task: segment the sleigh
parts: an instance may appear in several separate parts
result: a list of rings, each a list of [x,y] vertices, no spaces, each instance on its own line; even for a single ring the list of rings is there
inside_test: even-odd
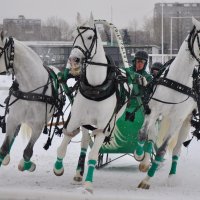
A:
[[[97,168],[99,168],[103,167],[109,163],[122,157],[127,155],[132,156],[137,146],[138,138],[138,133],[144,121],[144,112],[143,107],[139,108],[135,113],[131,112],[138,107],[138,102],[134,99],[130,101],[130,106],[128,106],[123,114],[117,121],[111,137],[109,142],[105,143],[104,143],[99,152],[99,154]],[[112,160],[109,159],[109,154],[119,154],[121,155]],[[104,155],[106,155],[106,157],[104,160]]]

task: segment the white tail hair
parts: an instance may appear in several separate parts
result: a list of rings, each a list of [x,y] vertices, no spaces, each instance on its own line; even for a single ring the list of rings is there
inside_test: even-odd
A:
[[[24,139],[30,139],[32,132],[32,128],[29,126],[27,125],[29,124],[23,123],[22,123],[20,128],[20,132]]]
[[[158,136],[156,142],[156,144],[159,148],[162,145],[166,135],[168,131],[168,129],[170,125],[169,120],[165,117],[166,118],[162,119],[159,131],[158,132]],[[177,142],[178,138],[178,133],[176,133],[171,139],[167,148],[167,150],[170,154],[172,152]]]

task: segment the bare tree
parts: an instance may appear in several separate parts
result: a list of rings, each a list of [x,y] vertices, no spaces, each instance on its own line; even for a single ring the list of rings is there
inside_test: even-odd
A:
[[[129,33],[130,32],[126,29],[122,29],[122,35],[124,43],[124,44],[129,45],[131,44],[131,39]]]
[[[154,42],[153,33],[154,33],[153,18],[144,18],[144,21],[143,30],[146,34],[144,35],[146,35],[145,40],[147,41],[143,41],[147,44],[153,44]]]
[[[71,40],[71,28],[69,24],[63,19],[53,16],[49,18],[44,22],[43,21],[42,30],[42,38],[46,40]]]
[[[154,20],[154,27],[153,25],[154,31],[154,43],[159,46],[161,46],[161,25],[162,27],[161,18],[162,20],[161,14],[158,14],[158,15],[154,17],[153,22]],[[164,53],[169,53],[169,47],[170,35],[169,31],[170,29],[169,18],[165,17],[163,19],[163,35],[164,49]]]
[[[136,31],[137,33],[138,27],[138,23],[136,19],[134,19],[130,21],[129,24],[128,29],[130,34],[131,42],[134,44],[138,43],[137,42]]]

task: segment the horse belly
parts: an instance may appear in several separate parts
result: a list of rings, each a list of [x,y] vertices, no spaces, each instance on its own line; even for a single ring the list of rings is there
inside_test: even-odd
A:
[[[79,93],[78,93],[74,101],[72,108],[72,116],[73,116],[77,119],[75,120],[80,120],[81,125],[86,124],[92,124],[97,126],[97,128],[101,128],[100,129],[105,127],[111,118],[115,108],[116,102],[116,98],[115,94],[108,98],[104,100],[100,101],[95,101],[89,100],[84,97]]]

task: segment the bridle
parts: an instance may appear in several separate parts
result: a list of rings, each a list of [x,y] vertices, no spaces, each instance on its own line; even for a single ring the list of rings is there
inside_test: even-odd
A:
[[[196,60],[199,64],[200,66],[200,58],[198,58],[194,51],[194,44],[196,38],[197,40],[197,42],[199,50],[200,51],[200,40],[199,36],[200,30],[197,30],[195,26],[194,26],[189,35],[188,40],[188,48],[190,53]],[[200,54],[200,52],[198,53]]]
[[[82,26],[79,27],[77,27],[78,34],[75,39],[73,44],[73,48],[71,49],[75,49],[76,48],[80,50],[83,54],[85,56],[84,61],[86,64],[90,59],[90,62],[96,53],[97,51],[97,34],[96,25],[94,28]],[[94,33],[94,37],[93,35],[92,41],[89,47],[88,49],[85,43],[85,41],[82,34],[86,32],[87,31],[89,30],[92,30]],[[76,45],[74,46],[75,43],[78,38],[79,37],[80,37],[82,42],[85,49],[84,49],[80,46]],[[92,51],[94,47],[95,45],[95,51],[93,55],[92,56]]]
[[[6,68],[6,72],[9,74],[13,74],[14,76],[14,67],[13,69],[14,63],[14,53],[15,55],[14,49],[15,51],[14,46],[14,41],[12,37],[8,37],[10,38],[6,38],[6,40],[5,44],[3,48],[1,46],[0,49],[0,58],[4,55],[4,59]]]

